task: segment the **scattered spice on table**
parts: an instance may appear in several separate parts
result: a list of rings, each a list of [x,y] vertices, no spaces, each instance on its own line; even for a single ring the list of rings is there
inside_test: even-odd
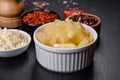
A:
[[[40,2],[33,2],[33,4],[37,10],[37,8],[40,9],[38,8],[43,9],[47,9],[47,7],[51,4],[47,2],[43,2],[39,1]]]
[[[25,4],[26,8],[28,6],[29,7],[34,6],[35,9],[47,9],[51,6],[57,7],[64,6],[65,9],[78,9],[78,5],[79,5],[78,1],[70,0],[56,0],[54,5],[52,2],[47,2],[42,0],[38,1],[35,1],[35,0],[32,2],[31,2],[27,0],[23,0]]]

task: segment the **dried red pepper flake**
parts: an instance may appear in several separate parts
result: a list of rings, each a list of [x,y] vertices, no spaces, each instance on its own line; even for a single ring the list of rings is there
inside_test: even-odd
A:
[[[56,19],[59,19],[57,14],[51,12],[39,10],[37,10],[30,13],[26,13],[28,14],[21,19],[26,23],[38,25],[41,25],[47,23],[52,22]]]

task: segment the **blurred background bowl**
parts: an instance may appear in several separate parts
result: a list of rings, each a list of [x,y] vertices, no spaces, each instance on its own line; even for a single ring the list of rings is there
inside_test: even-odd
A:
[[[26,31],[27,32],[32,36],[35,29],[42,25],[47,23],[52,22],[56,19],[59,19],[59,15],[55,12],[50,10],[46,10],[36,9],[38,10],[33,9],[31,10],[29,10],[23,13],[22,13],[21,17],[22,29]]]
[[[13,29],[9,29],[12,31],[17,31],[18,33],[18,31],[24,36],[27,38],[28,42],[24,45],[18,48],[13,49],[9,50],[1,50],[0,48],[0,57],[11,57],[16,56],[22,54],[26,49],[27,51],[28,46],[29,47],[31,40],[31,38],[29,34],[21,30]]]
[[[97,39],[97,35],[96,31],[89,26],[84,24],[83,25],[84,28],[92,35],[94,40],[92,41],[94,42],[92,42],[86,46],[77,48],[56,48],[48,46],[38,41],[38,39],[36,37],[36,33],[41,29],[48,26],[50,23],[46,24],[45,24],[36,29],[34,33],[34,38],[36,53],[37,61],[44,67],[49,70],[57,72],[63,72],[65,73],[78,71],[83,69],[90,65],[92,63],[94,56],[95,47]]]
[[[100,35],[101,21],[101,19],[97,16],[93,14],[85,13],[77,13],[79,14],[74,14],[68,17],[70,19],[71,19],[76,22],[78,21],[82,23],[86,24],[90,26],[94,29],[95,29],[98,34],[98,37]]]

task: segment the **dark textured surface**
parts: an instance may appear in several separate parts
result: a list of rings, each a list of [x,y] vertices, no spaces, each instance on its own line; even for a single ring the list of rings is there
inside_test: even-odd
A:
[[[75,1],[79,2],[79,8],[87,10],[90,13],[98,15],[101,19],[102,21],[101,30],[101,34],[99,42],[97,46],[93,64],[90,65],[90,66],[83,70],[75,73],[67,74],[63,74],[51,72],[41,67],[36,60],[35,53],[35,51],[33,41],[27,51],[23,54],[16,57],[10,58],[0,58],[0,80],[120,80],[120,38],[120,25],[119,27],[120,19],[120,12],[119,7],[120,1],[118,0],[77,0]],[[57,4],[56,1],[58,0],[45,0],[46,2],[50,2],[50,3],[58,6],[54,7],[55,6],[49,7],[51,9],[58,12],[58,14],[60,14],[61,19],[64,20],[63,15],[64,5],[62,4],[57,5]],[[33,8],[33,6],[28,6],[30,7],[26,7],[25,10]],[[24,2],[29,3],[27,2],[31,3],[33,1],[31,0],[27,0]],[[74,1],[76,0],[72,0]]]

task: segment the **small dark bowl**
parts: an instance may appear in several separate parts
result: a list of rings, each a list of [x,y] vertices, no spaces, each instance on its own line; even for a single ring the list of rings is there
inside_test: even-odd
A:
[[[70,19],[71,19],[76,22],[77,21],[81,22],[82,23],[86,24],[90,26],[94,29],[95,29],[98,34],[98,37],[100,35],[101,21],[101,19],[97,16],[93,14],[86,13],[82,13],[80,14],[74,14],[68,17]],[[92,22],[92,23],[91,24],[91,22]]]
[[[59,15],[55,12],[50,10],[45,11],[47,10],[36,9],[38,10],[32,9],[33,10],[29,10],[22,13],[20,17],[22,26],[22,30],[26,31],[27,32],[32,36],[34,31],[35,31],[35,29],[44,24],[34,24],[35,23],[31,24],[23,21],[23,17],[26,16],[27,16],[28,13],[31,13],[35,11],[43,11],[51,13],[57,15],[57,19],[60,19]],[[47,23],[43,23],[45,24]]]

